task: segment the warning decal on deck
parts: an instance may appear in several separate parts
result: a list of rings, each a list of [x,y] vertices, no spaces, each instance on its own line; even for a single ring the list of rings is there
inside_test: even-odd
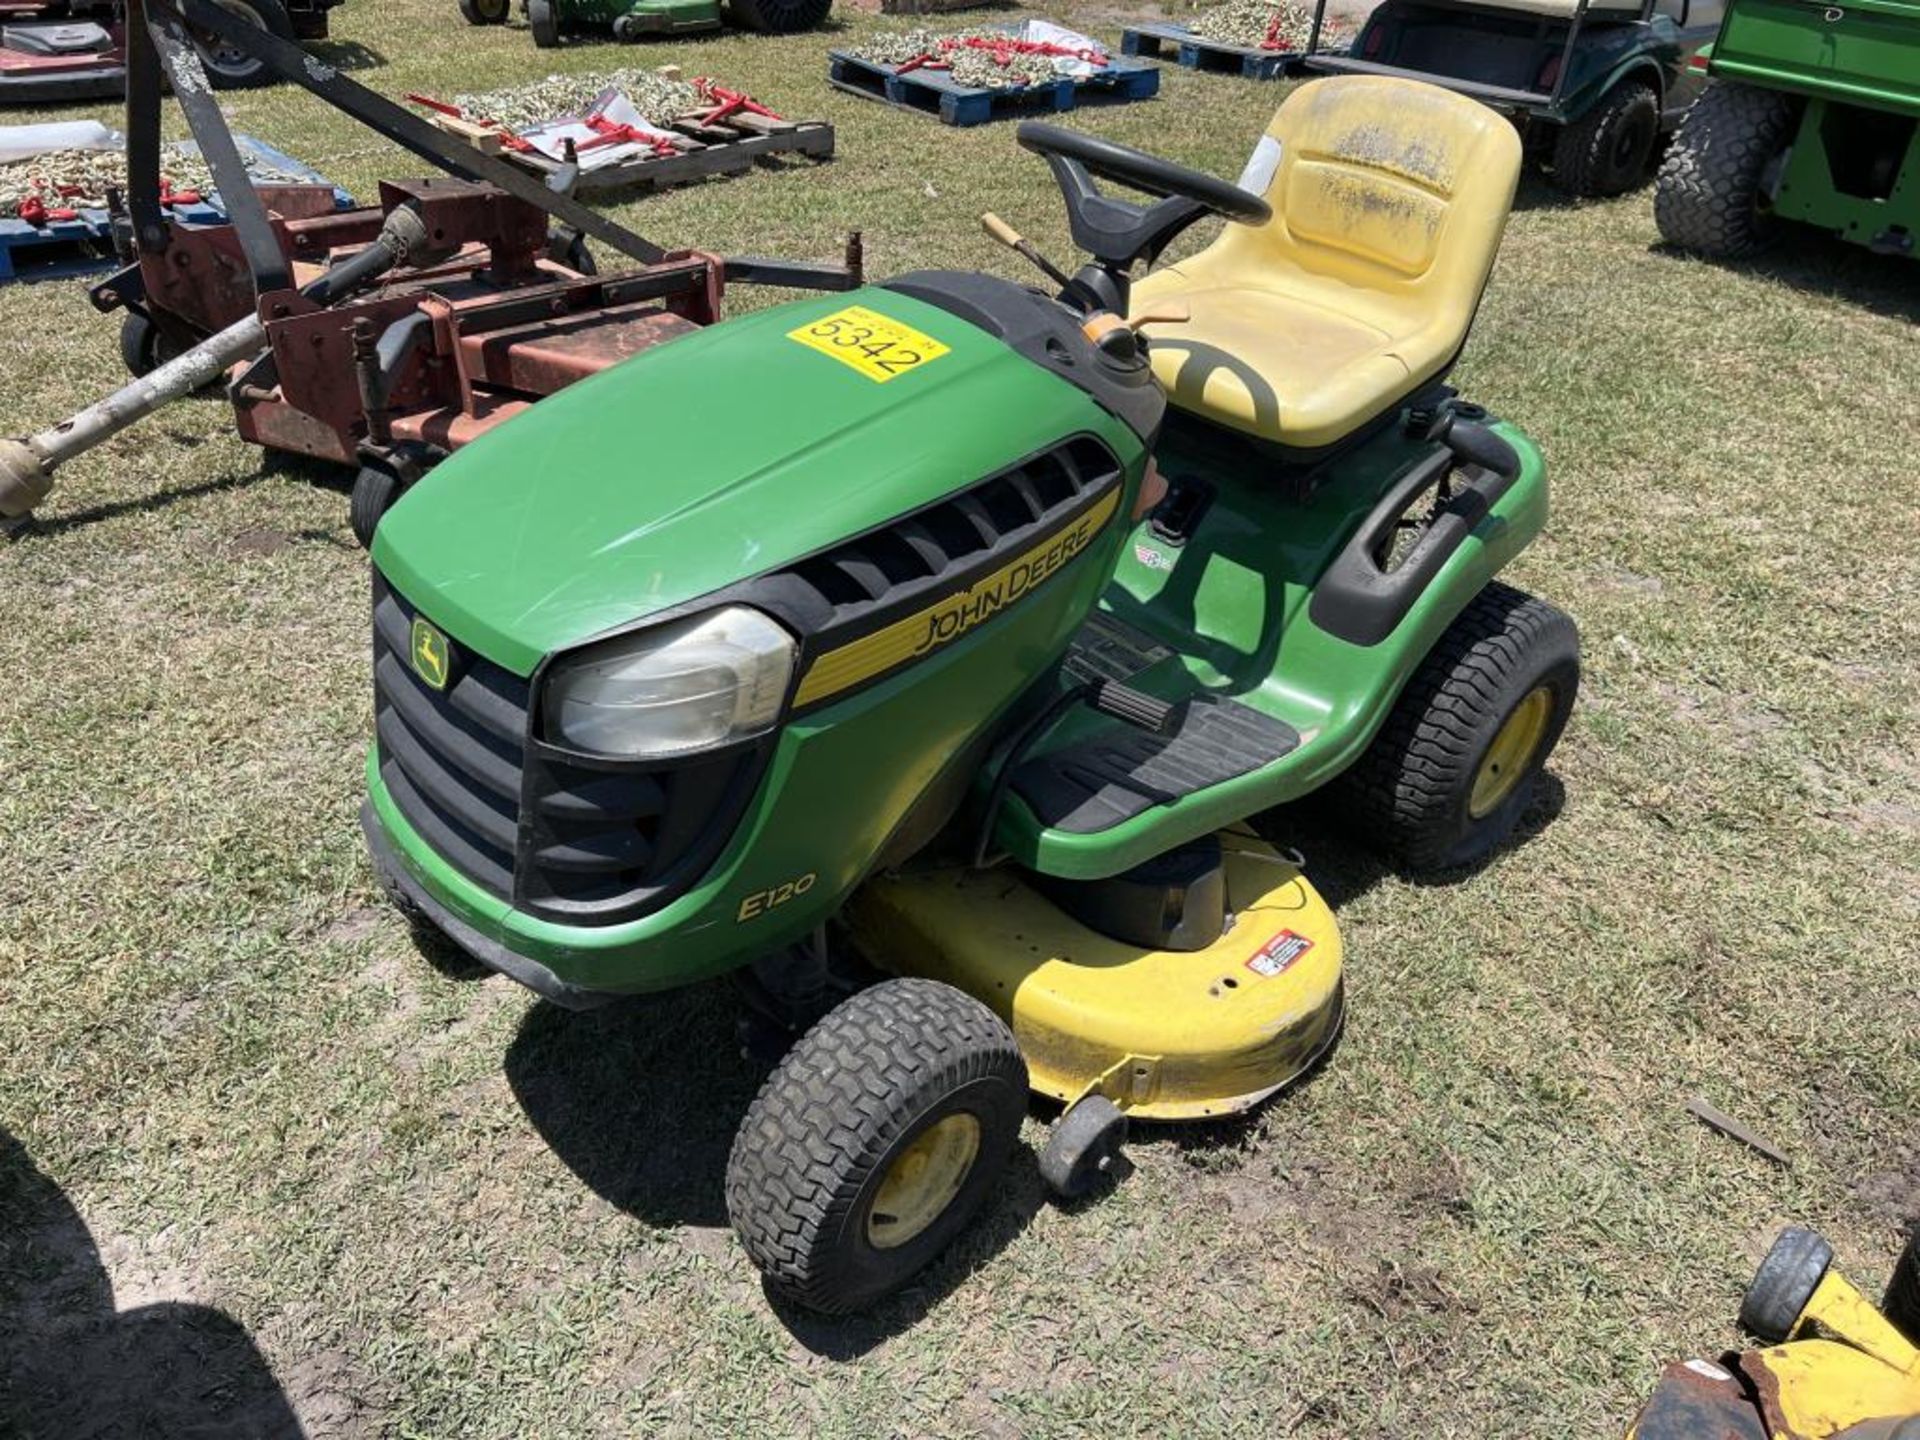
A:
[[[1264,977],[1270,978],[1280,975],[1313,947],[1313,941],[1290,930],[1283,930],[1269,940],[1245,962],[1247,968]]]
[[[852,306],[788,332],[788,338],[831,357],[880,384],[948,355],[951,348],[926,335],[863,306]]]

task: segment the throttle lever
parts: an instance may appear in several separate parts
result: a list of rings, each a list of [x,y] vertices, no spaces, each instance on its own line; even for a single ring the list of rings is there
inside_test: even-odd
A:
[[[1021,255],[1063,289],[1072,283],[1070,277],[1045,257],[1010,225],[994,212],[986,212],[980,217],[983,228],[992,239]]]

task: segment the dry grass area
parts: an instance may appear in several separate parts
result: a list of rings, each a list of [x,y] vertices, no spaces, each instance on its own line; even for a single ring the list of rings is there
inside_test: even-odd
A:
[[[756,1077],[732,1057],[733,996],[718,986],[582,1018],[554,1012],[503,980],[463,982],[429,968],[376,897],[354,822],[370,725],[365,571],[338,486],[239,444],[216,398],[184,404],[64,473],[40,534],[0,552],[0,841],[0,1433],[24,1436],[1120,1435],[1533,1436],[1617,1434],[1664,1357],[1730,1345],[1737,1291],[1774,1227],[1791,1218],[1825,1227],[1846,1265],[1877,1283],[1920,1198],[1920,498],[1916,270],[1816,241],[1744,270],[1695,263],[1658,248],[1647,194],[1574,207],[1529,183],[1459,380],[1540,438],[1555,472],[1555,520],[1513,577],[1571,610],[1587,636],[1587,690],[1525,839],[1483,873],[1435,887],[1383,872],[1291,815],[1278,822],[1339,908],[1350,946],[1351,1027],[1328,1069],[1245,1125],[1147,1136],[1115,1194],[1073,1213],[1045,1205],[1031,1158],[1021,1160],[983,1224],[913,1292],[867,1318],[828,1324],[771,1307],[723,1224],[721,1162]],[[1011,267],[973,222],[989,205],[1067,253],[1052,185],[1003,124],[958,132],[829,90],[824,55],[838,34],[652,45],[644,51],[839,125],[841,157],[824,168],[770,171],[621,207],[623,218],[670,242],[828,259],[851,224],[864,228],[876,274],[933,263]],[[448,0],[357,0],[336,14],[341,55],[382,92],[477,90],[543,71],[524,30],[469,31]],[[118,380],[114,327],[61,283],[0,290],[0,430],[33,429]],[[1234,174],[1281,91],[1169,68],[1157,103],[1082,111],[1072,123]],[[227,96],[236,123],[365,193],[409,162],[295,93]],[[1703,1128],[1682,1107],[1698,1093],[1764,1131],[1793,1157],[1783,1169]],[[631,62],[636,52],[592,45],[550,60],[578,69]],[[747,390],[715,399],[714,424],[743,424]],[[1115,12],[1056,11],[1117,38]]]

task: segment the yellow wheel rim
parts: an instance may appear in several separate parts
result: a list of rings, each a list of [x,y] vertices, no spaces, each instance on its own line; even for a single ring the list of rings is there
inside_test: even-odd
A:
[[[1475,774],[1469,801],[1469,815],[1475,819],[1483,818],[1507,800],[1527,772],[1543,741],[1553,709],[1552,692],[1544,685],[1529,692],[1502,723]]]
[[[927,1128],[893,1158],[877,1190],[867,1218],[867,1239],[875,1249],[890,1249],[905,1244],[923,1232],[953,1202],[979,1154],[981,1134],[979,1121],[969,1113],[950,1114]]]

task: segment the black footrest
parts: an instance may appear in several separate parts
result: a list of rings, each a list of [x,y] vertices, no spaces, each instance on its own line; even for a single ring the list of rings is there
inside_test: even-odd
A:
[[[1300,737],[1292,727],[1238,701],[1202,695],[1187,703],[1171,734],[1150,734],[1122,725],[1020,765],[1013,786],[1043,825],[1071,833],[1094,833],[1114,827],[1147,811],[1257,769],[1297,747]]]

